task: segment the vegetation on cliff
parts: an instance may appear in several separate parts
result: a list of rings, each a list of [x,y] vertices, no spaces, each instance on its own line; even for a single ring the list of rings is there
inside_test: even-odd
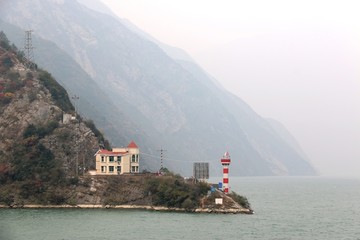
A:
[[[236,202],[243,207],[248,209],[252,209],[251,208],[250,204],[247,198],[238,194],[237,193],[232,191],[228,196],[230,197]]]
[[[68,112],[76,110],[74,108],[74,107],[70,101],[69,97],[65,89],[59,84],[56,81],[51,75],[51,74],[45,71],[40,71],[39,74],[39,79],[42,84],[48,89],[51,94],[52,98],[55,102],[55,104],[61,108],[64,112]]]
[[[72,197],[71,189],[79,176],[88,170],[94,168],[93,155],[100,145],[109,145],[94,124],[84,123],[81,118],[65,122],[63,120],[63,114],[74,114],[74,108],[65,89],[46,71],[38,69],[25,69],[23,55],[15,46],[11,45],[4,33],[0,31],[0,140],[0,202],[8,205],[29,203],[44,204],[59,204],[68,203]]]

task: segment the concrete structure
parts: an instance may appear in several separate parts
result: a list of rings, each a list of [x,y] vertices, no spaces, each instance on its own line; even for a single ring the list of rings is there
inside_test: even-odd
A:
[[[72,121],[76,121],[76,117],[71,114],[63,113],[63,116],[62,123],[67,124],[68,124]]]
[[[223,191],[224,193],[228,193],[229,191],[229,179],[228,175],[229,171],[229,166],[231,161],[230,158],[230,154],[227,152],[225,152],[225,153],[222,159],[221,158],[221,163],[223,166]]]
[[[103,149],[98,150],[95,155],[96,163],[96,175],[118,175],[126,173],[139,173],[139,149],[135,142],[131,141],[127,147],[119,148],[114,148],[110,151]]]

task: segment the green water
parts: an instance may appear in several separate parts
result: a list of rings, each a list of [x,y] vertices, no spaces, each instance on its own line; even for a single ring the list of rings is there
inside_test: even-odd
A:
[[[23,209],[0,209],[0,240],[23,240],[62,239],[66,240],[75,239],[157,239],[277,239],[285,240],[316,239],[322,240],[337,239],[360,239],[360,180],[348,179],[273,177],[274,178],[231,178],[230,187],[235,191],[248,197],[255,211],[255,215],[225,215],[154,212],[134,210],[86,209],[41,209],[37,210]],[[213,179],[214,183],[220,179]]]

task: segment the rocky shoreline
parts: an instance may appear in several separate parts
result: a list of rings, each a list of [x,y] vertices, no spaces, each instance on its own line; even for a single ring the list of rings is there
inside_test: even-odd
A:
[[[208,208],[197,208],[190,211],[183,208],[172,208],[160,206],[138,205],[93,205],[89,204],[67,205],[46,205],[28,204],[23,205],[15,205],[11,206],[5,205],[0,205],[0,208],[7,209],[66,209],[64,208],[73,209],[123,209],[146,210],[154,211],[173,212],[185,212],[202,213],[206,213],[239,214],[253,214],[253,211],[251,209],[241,208],[230,208],[226,209]]]
[[[71,191],[65,193],[69,196],[67,202],[61,203],[37,203],[30,200],[16,199],[20,196],[13,196],[11,201],[0,203],[0,208],[15,209],[111,209],[132,209],[153,211],[172,212],[205,213],[232,214],[252,214],[254,213],[249,204],[241,204],[238,198],[241,197],[234,193],[226,194],[219,190],[207,194],[196,200],[198,204],[192,204],[187,207],[183,206],[173,206],[169,207],[165,204],[154,203],[155,193],[151,194],[143,194],[150,191],[145,188],[152,185],[148,183],[149,180],[160,181],[168,183],[172,181],[185,181],[180,177],[176,178],[172,175],[159,177],[155,176],[143,176],[137,175],[135,176],[97,177],[99,178],[89,177],[82,177],[79,181],[78,185],[73,187]],[[214,199],[222,199],[219,205]],[[194,186],[189,183],[182,182],[190,186]]]

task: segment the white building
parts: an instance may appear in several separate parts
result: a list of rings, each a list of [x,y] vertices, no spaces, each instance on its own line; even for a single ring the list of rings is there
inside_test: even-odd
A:
[[[113,148],[112,151],[102,149],[98,150],[95,155],[96,163],[96,175],[117,175],[127,173],[139,173],[139,149],[135,142],[131,141],[127,147],[119,148]]]

